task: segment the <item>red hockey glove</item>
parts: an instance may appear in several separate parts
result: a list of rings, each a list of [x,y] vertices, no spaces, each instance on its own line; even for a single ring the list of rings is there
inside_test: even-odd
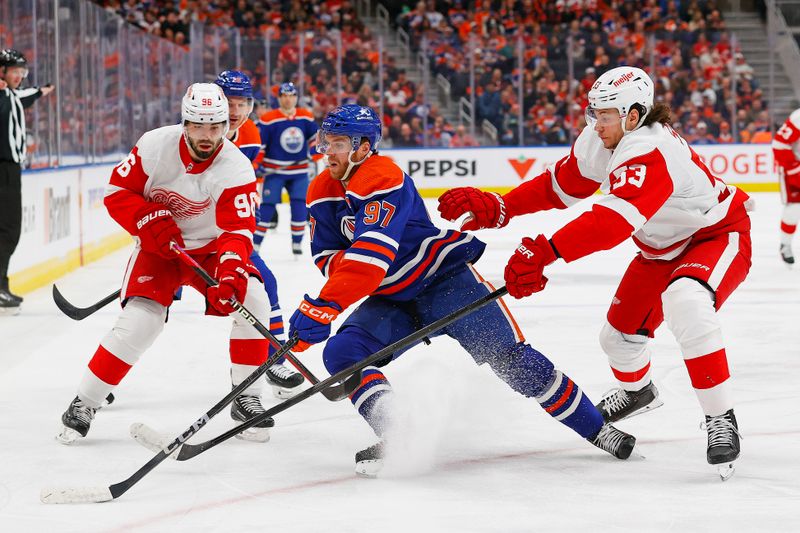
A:
[[[439,204],[438,209],[442,217],[447,220],[453,221],[468,211],[471,215],[462,225],[461,230],[475,230],[485,228],[500,228],[505,226],[511,218],[507,215],[504,200],[499,194],[491,192],[484,192],[472,187],[460,187],[449,190],[439,197]]]
[[[525,237],[506,266],[504,277],[509,294],[515,298],[522,298],[543,290],[548,280],[543,274],[544,267],[555,261],[558,257],[554,249],[545,236],[539,235],[535,240]]]
[[[304,351],[314,344],[324,341],[331,335],[331,324],[343,310],[338,304],[320,299],[311,298],[306,294],[304,299],[290,319],[289,337],[298,336],[299,340],[293,351],[300,352]]]
[[[218,281],[218,285],[208,289],[207,300],[214,309],[224,315],[229,314],[235,310],[228,300],[234,298],[240,303],[244,301],[247,290],[249,276],[244,262],[238,254],[231,252],[226,252],[220,255],[218,264],[215,271],[215,275]]]
[[[166,259],[175,259],[176,255],[169,245],[172,241],[183,248],[184,244],[180,230],[173,218],[171,211],[160,203],[147,203],[145,207],[138,211],[136,225],[141,245],[143,251],[156,254]]]

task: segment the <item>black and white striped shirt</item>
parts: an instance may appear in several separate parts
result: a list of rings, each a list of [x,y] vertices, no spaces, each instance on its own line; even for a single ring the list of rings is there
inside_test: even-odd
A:
[[[21,165],[24,161],[26,153],[26,130],[24,109],[32,105],[34,101],[43,94],[38,87],[13,90],[9,88],[0,91],[0,161],[11,161]]]

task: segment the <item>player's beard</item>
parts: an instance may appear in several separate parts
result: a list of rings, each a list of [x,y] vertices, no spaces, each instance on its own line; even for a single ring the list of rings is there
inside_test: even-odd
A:
[[[214,143],[212,147],[208,150],[204,150],[200,149],[193,139],[187,136],[187,140],[191,148],[194,152],[201,160],[205,160],[211,157],[214,153],[219,147],[222,141],[222,139]],[[204,139],[199,140],[211,142],[210,140]]]

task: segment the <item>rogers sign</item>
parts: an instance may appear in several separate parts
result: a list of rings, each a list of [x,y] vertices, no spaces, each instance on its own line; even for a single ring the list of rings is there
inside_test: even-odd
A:
[[[772,152],[770,144],[762,145],[720,145],[692,146],[713,174],[730,183],[755,182],[768,182],[777,181]]]

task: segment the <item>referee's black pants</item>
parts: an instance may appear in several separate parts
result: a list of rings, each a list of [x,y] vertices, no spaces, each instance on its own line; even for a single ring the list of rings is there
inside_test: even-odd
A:
[[[0,160],[0,288],[7,288],[8,280],[8,268],[10,259],[18,244],[21,232],[22,210],[21,167],[17,162]]]

